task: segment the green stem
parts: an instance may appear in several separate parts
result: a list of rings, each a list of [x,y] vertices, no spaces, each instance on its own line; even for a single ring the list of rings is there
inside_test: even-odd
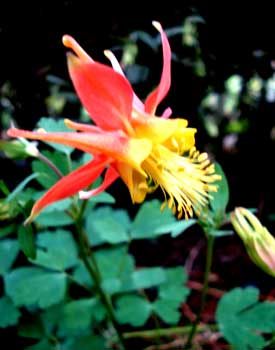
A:
[[[161,334],[158,332],[161,327],[160,328],[160,323],[158,318],[155,312],[153,311],[151,315],[152,318],[155,325],[154,333],[154,337],[156,340],[157,350],[161,344]],[[142,292],[144,293],[142,293],[148,302],[150,303],[150,301],[145,291]]]
[[[186,343],[183,349],[187,349],[191,348],[192,342],[197,330],[201,317],[201,315],[205,307],[209,283],[209,278],[211,269],[213,254],[214,240],[214,236],[206,234],[207,240],[207,246],[206,265],[204,275],[203,287],[202,289],[201,296],[200,307],[195,320],[192,326]]]
[[[53,162],[43,155],[42,153],[38,152],[37,157],[40,160],[46,164],[49,168],[53,170],[56,175],[61,179],[63,176],[63,175]]]
[[[123,337],[126,339],[135,338],[157,338],[158,336],[162,336],[166,337],[178,335],[187,334],[191,331],[191,326],[185,326],[183,327],[161,328],[157,329],[136,331],[123,333]],[[209,329],[213,330],[217,330],[217,325],[198,325],[197,327],[197,331],[202,332]]]
[[[88,255],[97,266],[95,258],[92,251],[89,249],[89,255],[86,253],[88,252],[86,242],[85,236],[81,225],[81,221],[79,215],[76,221],[76,226],[78,237],[78,241],[77,241],[79,248],[80,254],[84,264],[91,278],[95,285],[98,294],[102,302],[105,307],[107,314],[113,326],[116,331],[118,338],[120,341],[122,350],[126,350],[125,340],[120,329],[120,326],[116,320],[112,304],[110,298],[104,291],[101,286],[101,279],[98,273],[98,268],[93,266],[88,257]]]

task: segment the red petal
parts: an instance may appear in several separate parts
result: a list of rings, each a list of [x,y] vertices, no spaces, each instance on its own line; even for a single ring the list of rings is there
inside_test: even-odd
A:
[[[119,136],[117,133],[105,132],[100,133],[82,132],[39,132],[41,131],[35,132],[14,128],[10,128],[7,132],[7,136],[17,137],[21,137],[30,139],[56,143],[72,147],[91,154],[101,152],[113,157],[127,153],[128,138]]]
[[[96,133],[104,133],[104,131],[100,128],[96,126],[88,124],[81,123],[75,122],[72,121],[68,119],[64,119],[64,123],[68,128],[80,131]]]
[[[54,142],[60,144],[67,145],[91,154],[97,154],[101,153],[115,160],[123,161],[136,168],[137,170],[142,171],[140,166],[143,160],[150,154],[152,147],[152,143],[149,139],[143,138],[133,138],[127,137],[119,132],[104,132],[100,133],[96,132],[95,133],[89,132],[57,132],[53,133],[41,132],[35,132],[17,129],[15,128],[10,128],[7,132],[8,135],[14,137],[19,137],[50,142]]]
[[[114,70],[120,74],[124,76],[126,76],[125,75],[117,59],[114,54],[110,51],[109,50],[105,50],[104,53],[105,55],[110,61]],[[142,101],[140,100],[136,94],[133,94],[133,108],[143,112],[144,110],[144,105]]]
[[[81,191],[79,194],[80,198],[83,199],[87,199],[98,194],[102,192],[114,182],[119,176],[119,174],[114,167],[109,167],[106,172],[103,182],[100,186],[92,190],[88,191]]]
[[[93,159],[93,160],[77,169],[61,179],[44,194],[35,204],[32,209],[31,214],[28,218],[25,223],[27,224],[31,222],[45,207],[55,202],[66,198],[71,196],[75,194],[95,181],[100,175],[104,169],[108,161],[105,157],[98,157]]]
[[[69,35],[65,35],[62,37],[62,41],[65,47],[72,49],[81,60],[88,62],[94,62],[93,60],[85,51],[77,42],[74,38]]]
[[[166,35],[161,26],[159,22],[152,22],[161,35],[163,51],[163,68],[160,82],[158,86],[147,98],[145,102],[145,112],[151,114],[155,114],[156,109],[159,104],[167,94],[169,90],[171,81],[171,51],[169,43]]]
[[[127,132],[131,130],[130,122],[132,109],[133,95],[133,91],[129,82],[120,74],[116,72],[110,67],[96,62],[94,63],[90,63],[82,61],[72,54],[68,54],[68,63],[70,75],[77,93],[83,105],[88,112],[95,123],[104,130],[111,131],[121,129]]]

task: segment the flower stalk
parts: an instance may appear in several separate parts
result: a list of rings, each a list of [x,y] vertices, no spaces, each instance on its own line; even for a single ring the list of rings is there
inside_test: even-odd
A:
[[[215,237],[206,233],[207,240],[207,244],[206,261],[204,275],[203,286],[201,294],[199,311],[198,312],[195,319],[194,323],[193,323],[184,348],[186,350],[191,349],[193,339],[194,339],[195,335],[197,332],[201,318],[202,313],[205,307],[207,294],[209,285],[209,278],[211,270],[212,263],[213,257],[213,253],[214,243]]]
[[[105,292],[101,286],[101,278],[99,270],[94,254],[93,250],[87,247],[86,242],[86,236],[82,226],[82,215],[84,211],[80,210],[78,215],[75,220],[75,224],[77,235],[77,239],[76,241],[79,248],[80,256],[94,284],[101,301],[104,306],[109,319],[115,330],[121,346],[121,350],[127,350],[126,343],[121,330],[120,326],[117,321],[115,316],[113,306],[110,298]]]

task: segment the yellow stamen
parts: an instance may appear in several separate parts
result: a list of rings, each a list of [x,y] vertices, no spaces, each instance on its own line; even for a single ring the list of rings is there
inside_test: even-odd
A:
[[[193,216],[193,210],[199,213],[201,207],[206,206],[210,197],[209,192],[213,192],[217,191],[217,186],[209,184],[219,179],[219,175],[214,174],[214,165],[209,163],[206,152],[201,154],[194,148],[191,149],[188,157],[178,155],[161,145],[155,145],[150,155],[142,164],[143,168],[156,185],[160,186],[164,194],[168,196],[160,209],[163,210],[166,203],[173,213],[178,213],[178,219],[184,214],[185,219]]]

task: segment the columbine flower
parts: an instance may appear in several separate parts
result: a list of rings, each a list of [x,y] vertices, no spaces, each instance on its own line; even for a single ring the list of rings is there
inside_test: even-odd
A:
[[[253,214],[248,210],[239,206],[231,215],[231,221],[234,228],[244,243],[246,250],[252,261],[264,271],[269,274],[275,277],[275,239],[269,232]]]
[[[7,131],[9,136],[54,142],[70,146],[93,155],[93,160],[67,175],[59,181],[39,200],[35,204],[27,221],[33,220],[47,205],[75,194],[79,192],[80,198],[86,199],[99,193],[104,190],[119,177],[124,181],[128,188],[133,202],[139,203],[143,202],[147,194],[152,192],[159,186],[163,191],[167,205],[180,217],[184,214],[186,218],[192,216],[194,208],[198,209],[207,204],[210,191],[216,191],[217,187],[212,183],[220,178],[214,172],[214,165],[210,163],[206,153],[201,154],[196,150],[194,136],[196,129],[187,127],[187,121],[183,119],[167,119],[171,113],[170,107],[164,111],[162,117],[156,117],[156,108],[166,95],[170,87],[171,52],[167,37],[161,26],[158,22],[152,22],[156,29],[160,32],[163,46],[163,68],[160,82],[156,89],[150,93],[143,104],[135,94],[129,82],[124,75],[120,66],[114,55],[109,51],[104,52],[111,62],[112,68],[93,60],[79,45],[73,38],[67,35],[63,36],[63,42],[66,47],[72,49],[73,53],[68,53],[68,63],[69,73],[76,91],[83,105],[88,112],[95,125],[81,124],[66,119],[65,124],[76,132],[51,132],[39,131],[33,132],[12,128]],[[105,168],[107,168],[102,185],[90,191],[82,191],[102,174]]]

